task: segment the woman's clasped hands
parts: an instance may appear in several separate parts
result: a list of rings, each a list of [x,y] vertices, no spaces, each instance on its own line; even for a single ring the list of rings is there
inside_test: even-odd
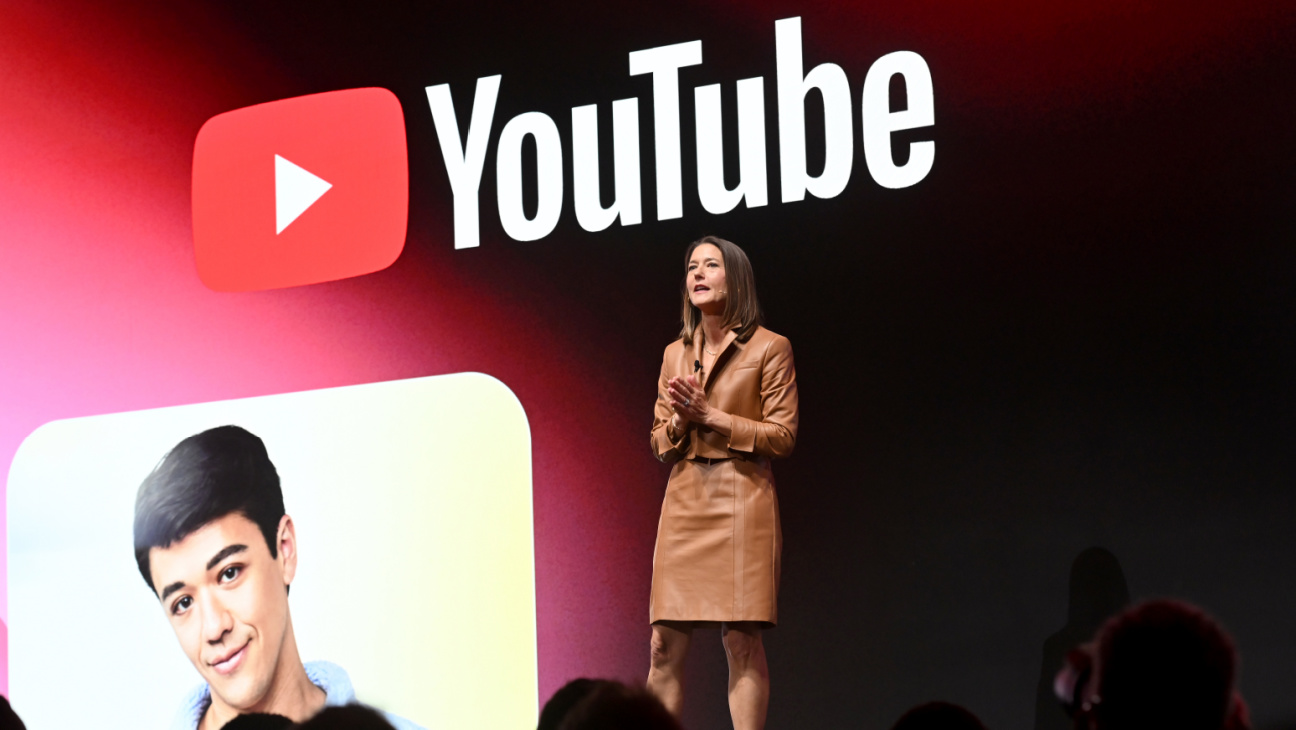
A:
[[[705,393],[694,375],[686,378],[673,377],[668,380],[668,389],[672,408],[679,420],[675,425],[677,430],[681,429],[690,421],[705,425],[710,409]]]

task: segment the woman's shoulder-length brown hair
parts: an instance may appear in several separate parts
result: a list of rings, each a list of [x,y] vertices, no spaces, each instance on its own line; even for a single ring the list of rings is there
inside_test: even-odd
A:
[[[754,274],[749,259],[743,250],[728,240],[708,235],[690,243],[685,254],[685,273],[681,285],[682,307],[682,322],[681,337],[686,346],[692,346],[693,333],[701,323],[701,311],[690,302],[688,282],[688,265],[695,249],[702,244],[712,244],[721,250],[725,271],[727,290],[724,318],[724,328],[735,330],[738,341],[746,342],[763,322],[763,316],[755,288]]]

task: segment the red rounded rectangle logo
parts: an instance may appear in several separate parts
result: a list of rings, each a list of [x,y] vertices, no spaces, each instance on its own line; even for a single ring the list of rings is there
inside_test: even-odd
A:
[[[375,272],[392,265],[404,247],[408,216],[408,165],[403,111],[393,92],[382,88],[359,88],[295,97],[233,110],[207,120],[195,140],[192,193],[195,257],[200,278],[211,290],[239,292],[289,287],[336,280]]]

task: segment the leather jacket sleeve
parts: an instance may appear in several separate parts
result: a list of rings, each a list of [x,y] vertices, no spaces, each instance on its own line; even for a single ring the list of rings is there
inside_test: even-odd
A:
[[[674,413],[670,405],[670,399],[667,387],[668,377],[665,363],[663,363],[658,386],[657,398],[654,413],[654,420],[650,438],[650,444],[653,452],[658,460],[669,464],[680,460],[686,452],[690,429],[685,428],[676,440],[671,440],[669,425]]]
[[[792,350],[788,339],[778,335],[769,343],[763,359],[760,392],[762,417],[759,421],[732,414],[732,429],[729,439],[729,449],[774,458],[781,458],[790,455],[794,448],[799,421],[798,398]]]

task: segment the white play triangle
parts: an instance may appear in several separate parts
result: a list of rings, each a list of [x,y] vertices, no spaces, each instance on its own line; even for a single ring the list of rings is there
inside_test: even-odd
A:
[[[328,182],[277,154],[275,154],[275,192],[276,234],[280,233],[318,200],[333,185]]]

